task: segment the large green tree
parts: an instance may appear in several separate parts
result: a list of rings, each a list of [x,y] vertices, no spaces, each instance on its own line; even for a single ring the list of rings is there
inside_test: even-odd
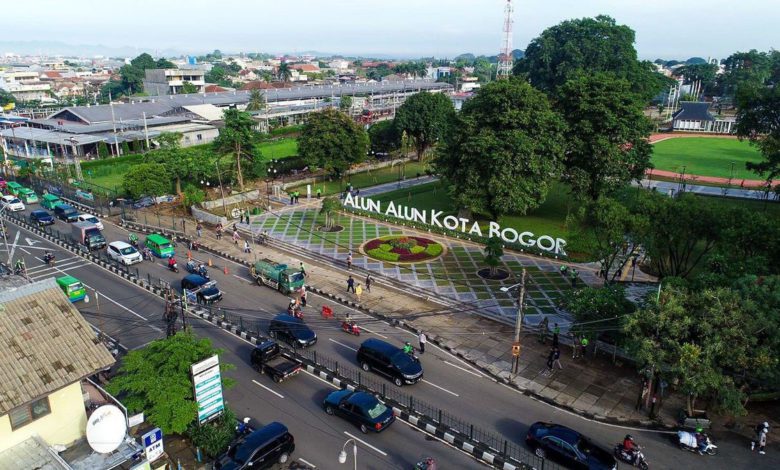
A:
[[[142,163],[140,164],[131,166],[123,178],[123,184],[125,189],[131,197],[136,198],[143,196],[159,196],[170,192],[171,186],[171,179],[167,172],[166,166],[159,163]]]
[[[712,91],[716,82],[718,66],[714,64],[704,63],[688,64],[676,70],[676,74],[685,78],[684,79],[686,84],[700,82],[704,91],[708,92]]]
[[[638,61],[635,46],[635,32],[627,25],[618,25],[612,17],[602,15],[597,17],[568,20],[545,30],[529,44],[522,59],[517,62],[514,70],[515,74],[525,75],[534,86],[554,96],[559,95],[558,90],[577,73],[609,72],[629,82],[633,90],[646,101],[660,91],[663,82],[650,63]]]
[[[359,163],[365,159],[369,144],[368,136],[363,128],[344,113],[332,108],[328,108],[322,111],[310,114],[308,121],[304,127],[298,142],[299,153],[309,166],[324,168],[338,177],[353,164]]]
[[[191,332],[180,332],[170,338],[157,340],[140,349],[131,351],[124,357],[118,375],[107,385],[111,394],[122,395],[124,404],[134,413],[143,411],[147,419],[162,430],[164,434],[183,433],[197,417],[198,406],[194,399],[190,369],[193,364],[222,352],[213,347],[210,340],[196,338]],[[231,387],[233,380],[222,378],[223,387]],[[229,364],[221,363],[220,368],[223,372],[232,368]]]
[[[12,94],[2,89],[0,89],[0,107],[6,106],[7,105],[11,103],[15,103],[16,100]]]
[[[437,153],[434,164],[438,172],[452,189],[452,197],[460,207],[477,213],[489,215],[495,220],[502,215],[510,213],[523,214],[543,203],[551,182],[560,172],[564,151],[564,123],[551,108],[546,96],[519,78],[490,83],[479,90],[475,97],[465,103],[461,112],[458,116],[451,135]]]
[[[244,191],[244,181],[242,171],[242,161],[247,160],[251,162],[254,156],[253,150],[255,143],[259,136],[258,133],[253,130],[255,123],[250,114],[236,109],[226,109],[223,114],[224,126],[219,130],[219,135],[214,142],[214,148],[219,152],[224,154],[231,153],[235,159],[236,179],[241,190]]]
[[[780,177],[780,85],[769,87],[762,85],[754,85],[750,86],[743,86],[738,94],[737,135],[743,139],[748,139],[755,147],[759,149],[764,159],[759,163],[746,162],[747,168],[755,172],[769,181],[775,180]]]
[[[455,112],[452,102],[445,94],[439,93],[420,92],[411,96],[398,108],[395,118],[395,124],[400,133],[405,131],[413,139],[418,159],[422,160],[424,153],[439,140],[445,137],[451,125]]]
[[[754,49],[746,52],[736,52],[723,61],[724,72],[719,78],[722,91],[725,95],[735,97],[741,88],[746,87],[763,86],[773,75],[773,61],[767,53],[761,52]]]
[[[372,151],[382,153],[390,153],[399,149],[401,144],[401,135],[393,121],[379,121],[369,127],[368,134]]]
[[[564,179],[569,183],[575,193],[595,200],[602,195],[623,187],[631,181],[641,179],[646,169],[651,166],[652,149],[647,139],[651,130],[651,123],[644,115],[644,101],[633,91],[631,83],[611,73],[597,72],[592,74],[578,73],[569,76],[569,80],[561,86],[557,106],[568,125],[566,137],[567,145]]]
[[[190,94],[197,93],[198,89],[195,85],[190,82],[186,81],[184,81],[182,85],[180,90],[180,94]]]
[[[182,134],[177,132],[164,132],[155,138],[159,146],[159,149],[146,155],[145,160],[151,162],[156,162],[165,165],[167,174],[175,180],[175,193],[181,195],[182,191],[182,187],[181,182],[183,178],[191,174],[192,168],[191,159],[189,154],[181,148],[181,144]]]

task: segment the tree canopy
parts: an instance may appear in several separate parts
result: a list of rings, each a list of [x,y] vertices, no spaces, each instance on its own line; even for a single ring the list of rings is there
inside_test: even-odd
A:
[[[361,126],[356,123],[347,115],[333,108],[328,108],[322,111],[310,114],[308,121],[304,127],[298,142],[299,152],[308,165],[325,169],[334,174],[339,176],[353,164],[360,163],[365,159],[369,144],[368,136]]]
[[[245,189],[242,171],[242,161],[247,160],[251,162],[255,156],[254,149],[254,145],[259,137],[259,134],[253,130],[255,123],[250,114],[236,109],[227,109],[223,111],[224,119],[224,127],[219,130],[219,134],[214,143],[214,147],[217,151],[225,154],[232,153],[235,159],[236,175],[236,179],[241,190]]]
[[[395,125],[400,132],[406,131],[407,135],[413,138],[418,159],[422,159],[424,152],[438,141],[446,136],[452,122],[455,112],[452,102],[447,96],[441,93],[432,93],[424,91],[411,96],[396,110]]]
[[[156,60],[147,53],[143,53],[130,61],[130,64],[123,65],[119,71],[120,81],[110,80],[101,88],[101,99],[107,101],[110,90],[112,99],[116,99],[122,96],[127,96],[143,92],[143,80],[145,76],[145,70],[149,69],[164,68],[176,68],[175,64],[163,58]]]
[[[143,196],[159,196],[170,192],[171,186],[171,178],[165,165],[158,163],[143,163],[131,166],[124,176],[123,183],[125,189],[131,197],[136,198]]]
[[[371,150],[378,153],[388,153],[393,152],[399,149],[401,144],[401,135],[393,121],[379,121],[369,127],[368,134],[370,140]]]
[[[552,179],[559,174],[564,153],[564,123],[551,108],[546,96],[522,80],[513,79],[491,83],[480,89],[476,96],[465,103],[454,124],[452,134],[438,151],[434,163],[437,170],[451,188],[452,196],[459,206],[478,213],[490,215],[494,220],[506,213],[525,213],[543,202]]]
[[[763,161],[757,163],[751,162],[746,163],[747,168],[755,172],[769,181],[780,178],[780,86],[776,85],[771,87],[761,85],[743,86],[738,95],[737,134],[740,138],[750,140],[751,144],[758,148],[763,157]]]

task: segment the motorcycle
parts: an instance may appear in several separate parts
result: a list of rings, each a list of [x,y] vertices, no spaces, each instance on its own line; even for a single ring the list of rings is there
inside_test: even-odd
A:
[[[145,248],[142,252],[142,256],[144,260],[153,261],[154,261],[153,255],[150,249],[149,248]]]
[[[622,443],[620,443],[615,446],[614,451],[614,456],[619,460],[628,463],[641,469],[642,470],[647,470],[649,467],[642,452],[641,451],[641,447],[636,446],[636,454],[635,456],[628,452],[624,450]]]
[[[341,329],[345,332],[352,335],[359,336],[360,334],[360,329],[356,324],[352,322],[342,321],[341,325]]]
[[[433,458],[429,457],[416,463],[413,470],[437,470],[437,466],[436,462]]]
[[[131,245],[136,248],[138,247],[138,236],[134,234],[131,233],[128,238]]]
[[[178,265],[178,264],[179,263],[175,262],[171,264],[168,264],[168,269],[169,269],[174,272],[177,273],[179,272]]]
[[[250,434],[252,432],[252,428],[249,425],[250,419],[249,417],[245,417],[242,421],[237,424],[236,429],[237,434],[242,435]]]
[[[199,275],[208,280],[211,280],[207,270],[205,266],[197,264],[194,260],[191,260],[186,263],[185,268],[188,272]]]
[[[678,437],[678,444],[681,449],[700,454],[715,455],[717,454],[717,446],[713,444],[710,438],[707,434],[703,434],[703,438],[705,439],[705,445],[703,449],[700,449],[696,435],[696,434],[684,431],[678,431],[677,435]]]
[[[48,265],[49,266],[54,266],[55,262],[55,255],[51,253],[48,253],[44,255],[43,259],[44,263]]]
[[[300,306],[296,305],[290,304],[287,309],[287,314],[296,318],[303,319],[303,314]]]

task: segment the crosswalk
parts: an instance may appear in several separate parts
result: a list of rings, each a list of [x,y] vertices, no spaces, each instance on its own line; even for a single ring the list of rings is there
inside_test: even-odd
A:
[[[27,266],[27,275],[33,280],[38,280],[60,275],[65,272],[91,265],[91,263],[83,258],[74,256],[63,259],[57,259],[54,266],[51,266],[44,264],[42,258],[37,258],[42,264],[34,266]]]

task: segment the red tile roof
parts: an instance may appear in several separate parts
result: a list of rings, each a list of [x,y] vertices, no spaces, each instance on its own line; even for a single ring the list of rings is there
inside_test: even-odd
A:
[[[62,78],[62,75],[57,71],[44,71],[43,74],[44,75],[48,78],[54,79],[57,78]]]
[[[291,68],[299,70],[303,72],[319,72],[320,70],[318,66],[313,64],[296,64],[291,66]]]
[[[204,91],[208,93],[217,92],[224,92],[228,91],[228,90],[218,85],[212,84],[206,86]]]

